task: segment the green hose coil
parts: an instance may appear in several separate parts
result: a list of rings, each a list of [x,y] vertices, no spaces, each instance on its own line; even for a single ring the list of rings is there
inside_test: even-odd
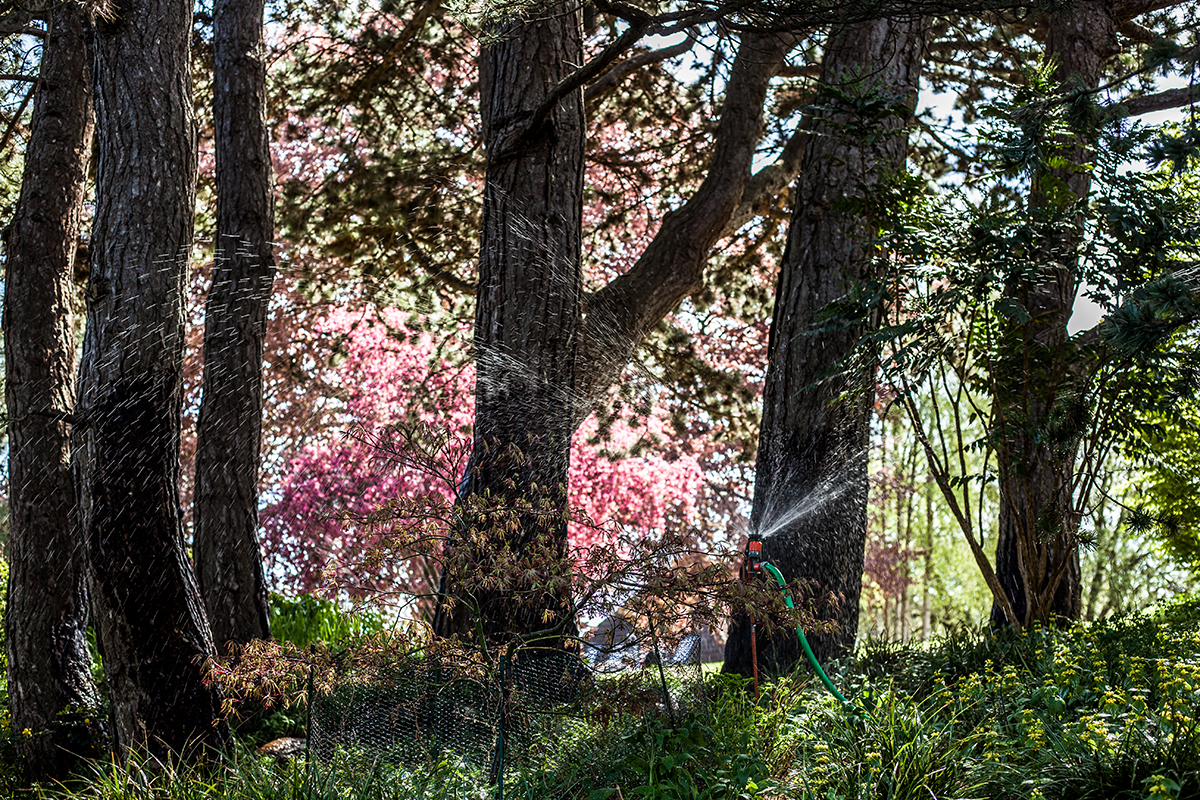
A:
[[[796,633],[810,663],[828,691],[843,704],[844,708],[849,712],[869,718],[865,711],[849,702],[839,691],[825,672],[816,658],[804,633],[801,625],[796,625]],[[786,588],[786,584],[780,571],[771,562],[763,562],[762,567],[774,577],[780,589],[784,591],[785,600],[788,608],[794,610],[795,608],[791,594]]]

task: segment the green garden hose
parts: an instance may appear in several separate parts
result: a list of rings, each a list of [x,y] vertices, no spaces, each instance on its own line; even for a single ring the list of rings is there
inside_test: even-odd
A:
[[[829,692],[842,703],[845,708],[857,714],[869,717],[864,710],[850,703],[839,691],[825,672],[816,658],[804,633],[801,625],[796,625],[796,633],[807,657],[817,674]],[[791,594],[786,588],[786,584],[780,571],[772,564],[764,561],[761,566],[773,576],[784,594],[788,609],[795,609]]]

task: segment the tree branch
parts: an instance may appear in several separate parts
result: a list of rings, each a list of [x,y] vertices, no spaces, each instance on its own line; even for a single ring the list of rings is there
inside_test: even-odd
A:
[[[594,58],[552,88],[526,121],[506,136],[505,141],[488,160],[493,163],[510,158],[520,151],[527,141],[536,134],[562,99],[600,76],[617,58],[636,44],[646,34],[667,35],[722,19],[725,15],[738,12],[749,0],[738,0],[714,9],[699,12],[688,10],[653,16],[628,4],[611,0],[598,0],[595,5],[598,10],[625,20],[630,26]]]
[[[1073,344],[1082,349],[1095,349],[1101,359],[1107,358],[1106,350],[1109,343],[1103,331],[1107,320],[1103,318],[1090,328],[1071,337]],[[1200,315],[1190,315],[1173,319],[1159,319],[1146,323],[1146,327],[1162,329],[1169,328],[1179,328],[1200,322]],[[1200,262],[1194,262],[1190,264],[1182,264],[1173,275],[1187,280],[1189,275],[1199,274]],[[1200,304],[1200,284],[1192,277],[1191,296]],[[1138,301],[1132,297],[1122,305],[1123,308]]]
[[[35,92],[37,85],[35,81],[30,87],[17,111],[13,116],[8,126],[0,140],[0,154],[4,153],[14,132],[17,127],[24,112]]]
[[[1115,106],[1113,111],[1124,110],[1128,116],[1138,116],[1154,112],[1181,107],[1200,100],[1200,84],[1195,84],[1188,87],[1166,90],[1153,94],[1128,99]]]
[[[1011,625],[1018,628],[1022,627],[1022,622],[1018,620],[1008,597],[983,549],[982,542],[976,539],[969,517],[961,510],[957,495],[949,480],[950,474],[948,466],[940,460],[925,432],[919,411],[911,396],[911,389],[906,382],[899,393],[918,439],[925,453],[932,475],[966,539],[974,559],[995,601],[999,605]]]
[[[596,399],[615,381],[648,331],[685,298],[703,287],[704,269],[712,248],[722,238],[731,216],[743,198],[763,124],[763,107],[770,81],[783,65],[785,55],[795,43],[794,37],[746,34],[742,38],[728,83],[707,176],[686,204],[666,214],[660,229],[635,264],[585,301],[585,316],[575,384],[579,393],[575,411],[577,424],[589,414]]]
[[[524,123],[510,132],[504,143],[488,156],[489,163],[497,163],[517,155],[529,139],[533,137],[546,121],[560,101],[569,94],[579,89],[598,76],[623,53],[634,46],[643,36],[655,20],[645,13],[617,3],[628,17],[621,17],[629,20],[629,27],[597,56],[551,88],[547,95]],[[606,3],[596,6],[609,13],[612,6]]]
[[[804,153],[808,142],[808,115],[804,115],[785,145],[779,157],[772,163],[762,168],[749,179],[738,206],[731,215],[722,232],[723,237],[733,234],[755,217],[765,214],[773,203],[797,177],[802,167]]]
[[[932,139],[948,153],[955,156],[963,163],[969,163],[974,162],[975,158],[962,149],[945,141],[935,130],[932,125],[922,118],[918,117],[916,123],[920,129],[927,133]]]
[[[673,58],[690,50],[696,40],[690,31],[686,39],[680,43],[667,47],[640,53],[612,66],[585,89],[585,102],[591,106],[608,95],[626,78],[641,67]]]
[[[450,268],[439,263],[427,253],[421,244],[411,232],[402,228],[398,230],[402,240],[409,246],[409,251],[422,269],[433,278],[455,291],[468,296],[473,296],[477,291],[477,286],[474,282],[462,279],[453,272]]]
[[[811,64],[797,65],[785,64],[779,73],[779,77],[790,78],[800,78],[817,79],[820,75],[820,63],[809,63]]]
[[[0,13],[6,8],[13,8],[0,16],[0,36],[19,35],[25,30],[30,28],[30,24],[39,18],[37,14],[19,6],[14,8],[14,4],[5,3],[0,9]]]
[[[44,39],[46,36],[46,32],[43,28],[29,27],[20,27],[18,28],[5,26],[0,22],[0,36],[31,36]]]
[[[1164,38],[1159,34],[1131,20],[1126,19],[1118,21],[1117,26],[1117,30],[1131,40],[1140,43],[1151,43],[1159,41]]]
[[[650,20],[650,15],[643,10],[618,0],[598,0],[595,4],[597,10],[601,12],[625,21],[634,26]]]
[[[1173,7],[1187,2],[1187,0],[1119,0],[1113,4],[1113,15],[1116,20],[1123,21],[1147,13]]]
[[[382,53],[373,67],[366,71],[350,84],[343,96],[349,100],[361,97],[383,82],[392,78],[396,63],[418,37],[430,16],[440,8],[443,0],[425,0],[414,11],[401,30],[396,33],[390,47]]]
[[[1153,71],[1158,68],[1150,64],[1146,64],[1140,68],[1120,76],[1106,83],[1100,84],[1092,88],[1075,88],[1060,92],[1058,95],[1044,102],[1059,104],[1069,103],[1081,96],[1095,95],[1106,92],[1127,82],[1140,75]],[[1167,96],[1174,91],[1190,91],[1189,88],[1184,90],[1167,90],[1150,97]],[[1174,105],[1166,105],[1162,108],[1169,108],[1186,104],[1189,100],[1185,100]],[[1186,57],[1194,58],[1198,48],[1192,48]],[[1138,113],[1148,113],[1153,110],[1162,110],[1153,108],[1148,108]],[[1116,108],[1127,104],[1117,104]]]

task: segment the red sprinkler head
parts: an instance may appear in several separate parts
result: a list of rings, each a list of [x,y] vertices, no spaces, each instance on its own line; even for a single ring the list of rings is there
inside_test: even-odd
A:
[[[760,578],[763,574],[762,566],[763,560],[762,539],[756,534],[750,534],[744,555],[744,560],[741,579],[746,580]]]

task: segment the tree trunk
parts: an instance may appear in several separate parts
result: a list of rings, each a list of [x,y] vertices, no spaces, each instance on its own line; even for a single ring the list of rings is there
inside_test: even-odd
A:
[[[922,582],[922,641],[928,641],[931,635],[932,629],[931,596],[932,591],[934,528],[933,499],[934,486],[932,480],[927,480],[924,493],[925,499],[925,527],[923,540],[924,558],[924,568]]]
[[[75,371],[74,307],[78,291],[73,281],[82,206],[92,139],[91,67],[82,13],[76,4],[62,3],[53,10],[46,35],[19,202],[8,234],[4,302],[4,330],[9,449],[9,577],[5,623],[12,730],[33,733],[13,738],[30,778],[64,778],[78,756],[94,755],[100,736],[98,720],[99,701],[91,676],[91,658],[86,639],[87,622],[86,556],[80,540],[70,456],[69,412],[74,407]]]
[[[205,319],[203,394],[198,420],[194,516],[194,559],[197,577],[216,645],[269,637],[267,593],[258,538],[258,484],[262,419],[262,368],[267,308],[275,272],[273,182],[265,108],[265,48],[262,41],[264,4],[260,1],[217,0],[214,9],[214,103],[217,203],[217,247]]]
[[[901,551],[903,559],[901,582],[900,609],[900,633],[901,641],[905,642],[909,641],[911,634],[910,606],[911,598],[911,563],[910,559],[912,540],[912,522],[913,494],[907,496],[906,506],[907,516],[904,526],[901,541]]]
[[[790,580],[810,581],[808,597],[820,619],[837,625],[833,632],[813,632],[808,638],[819,660],[845,655],[856,639],[866,531],[868,418],[873,398],[872,367],[864,366],[855,378],[830,379],[810,388],[855,347],[861,330],[843,330],[811,335],[820,310],[870,277],[869,230],[861,216],[843,208],[843,201],[862,195],[861,187],[879,184],[902,169],[907,153],[907,136],[898,130],[904,119],[867,120],[872,139],[865,142],[850,127],[856,120],[846,111],[819,116],[807,148],[778,286],[771,332],[751,529],[764,535],[764,555]],[[882,20],[838,28],[829,38],[822,67],[822,82],[849,94],[865,95],[870,91],[901,98],[912,110],[924,54],[924,22]],[[796,635],[786,627],[769,636],[760,630],[757,640],[759,670],[769,674],[787,673],[803,656]],[[750,636],[745,617],[734,619],[726,647],[725,670],[748,675],[751,670]]]
[[[178,487],[187,260],[192,244],[197,158],[189,62],[192,5],[184,0],[131,0],[96,25],[95,98],[99,155],[87,326],[80,375],[78,415],[85,421],[74,429],[82,522],[92,574],[93,605],[112,707],[112,727],[119,753],[140,746],[157,755],[187,747],[221,747],[227,738],[216,687],[203,685],[204,660],[212,654],[211,638],[183,538]]]
[[[1008,370],[1001,391],[1007,434],[1000,454],[1000,509],[995,572],[1012,606],[1019,625],[1052,619],[1077,620],[1081,613],[1081,584],[1077,537],[1079,521],[1072,495],[1076,445],[1047,434],[1062,409],[1069,382],[1075,379],[1063,355],[1070,346],[1067,327],[1078,285],[1074,267],[1079,234],[1053,237],[1041,245],[1047,265],[1043,281],[1018,283],[1008,292],[1029,312],[1030,322],[1008,333],[1018,350],[1011,358],[1021,368]],[[1119,52],[1111,4],[1100,0],[1084,0],[1049,17],[1046,55],[1057,60],[1056,79],[1065,84],[1076,79],[1093,88],[1101,79],[1105,62]],[[1035,179],[1029,202],[1030,212],[1044,213],[1057,201],[1046,188],[1046,181],[1065,183],[1074,198],[1085,198],[1090,190],[1092,154],[1080,144],[1068,158],[1083,169],[1049,171]],[[1008,623],[1003,610],[995,603],[991,614],[994,626]],[[1034,581],[1032,599],[1026,582]]]
[[[566,96],[537,130],[525,130],[527,121],[552,87],[583,62],[581,7],[560,3],[506,26],[481,56],[481,106],[489,161],[486,174],[475,330],[477,384],[473,451],[459,498],[465,524],[448,545],[434,627],[438,635],[473,634],[478,621],[487,637],[542,630],[562,621],[569,604],[569,585],[544,591],[529,581],[504,591],[475,585],[469,578],[507,552],[518,558],[544,562],[565,554],[568,463],[582,289],[581,246],[585,130],[581,89]],[[505,512],[525,501],[532,507],[517,514],[515,528],[505,529]]]

